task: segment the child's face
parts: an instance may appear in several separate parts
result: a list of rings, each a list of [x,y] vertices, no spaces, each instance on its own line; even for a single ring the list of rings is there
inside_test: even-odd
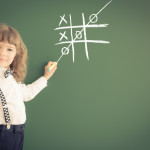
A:
[[[16,54],[16,49],[15,45],[10,44],[6,41],[2,41],[1,43],[0,41],[0,68],[5,68],[9,69],[10,64],[12,63]]]

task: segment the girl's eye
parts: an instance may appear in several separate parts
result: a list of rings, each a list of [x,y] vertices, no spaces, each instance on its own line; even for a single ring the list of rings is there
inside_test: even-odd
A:
[[[12,49],[8,49],[8,51],[14,51]]]

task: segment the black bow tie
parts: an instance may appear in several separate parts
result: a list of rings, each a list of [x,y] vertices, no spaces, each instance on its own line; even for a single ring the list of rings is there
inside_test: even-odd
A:
[[[6,79],[9,75],[13,75],[13,69],[8,69],[10,70],[6,70],[6,73],[5,71],[4,75]]]

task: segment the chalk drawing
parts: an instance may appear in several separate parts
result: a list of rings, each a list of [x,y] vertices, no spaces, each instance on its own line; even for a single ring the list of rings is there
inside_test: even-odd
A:
[[[67,38],[69,37],[65,36],[66,32],[65,30],[63,34],[62,33],[58,33],[61,35],[60,41],[59,39],[60,42],[64,37],[67,41],[69,39]]]
[[[60,26],[63,22],[66,24],[68,24],[67,20],[65,18],[65,14],[62,16],[60,16],[61,20],[60,19],[59,26],[59,27],[54,30],[68,30],[69,28],[71,36],[71,40],[67,42],[68,38],[66,35],[66,31],[62,32],[59,32],[59,33],[61,36],[59,40],[59,43],[54,44],[56,45],[65,44],[69,44],[68,47],[64,47],[61,49],[61,53],[62,53],[60,57],[57,62],[58,63],[62,57],[63,56],[69,54],[70,50],[69,49],[71,45],[72,47],[72,58],[74,63],[75,57],[75,52],[74,43],[84,43],[85,45],[85,53],[88,60],[89,60],[89,57],[87,43],[100,43],[107,44],[111,43],[109,41],[97,40],[87,40],[86,29],[89,28],[101,28],[106,27],[110,24],[93,24],[96,23],[98,20],[98,16],[101,12],[103,10],[113,1],[111,0],[101,9],[95,14],[90,15],[89,17],[89,21],[86,25],[85,22],[84,12],[83,14],[82,12],[82,17],[83,25],[73,26],[72,24],[72,20],[71,15],[69,15],[70,23],[70,25],[69,26],[61,27]],[[73,33],[73,29],[79,29],[82,28],[82,30],[80,30],[76,31],[75,36],[75,38],[72,37],[74,37]],[[67,41],[62,41],[64,39]],[[84,38],[82,41],[83,36]],[[83,31],[83,35],[82,33]]]

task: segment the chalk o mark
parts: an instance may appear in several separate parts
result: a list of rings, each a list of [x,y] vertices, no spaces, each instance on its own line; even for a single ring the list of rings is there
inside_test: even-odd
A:
[[[67,47],[63,47],[61,50],[62,55],[68,55],[69,53],[69,48]]]
[[[98,20],[98,18],[96,14],[92,14],[89,18],[89,21],[92,23],[96,23]]]
[[[75,35],[77,39],[81,39],[82,38],[82,34],[81,31],[76,31]]]

